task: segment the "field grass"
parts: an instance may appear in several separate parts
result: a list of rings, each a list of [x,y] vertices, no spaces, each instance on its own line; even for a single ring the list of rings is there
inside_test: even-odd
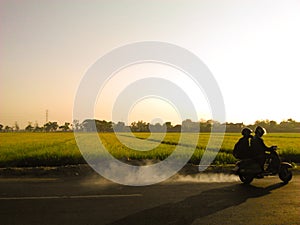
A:
[[[0,133],[0,167],[25,166],[56,166],[74,164],[81,164],[85,162],[77,146],[73,133]],[[187,134],[187,138],[183,141],[179,142],[180,133],[167,133],[165,137],[161,140],[161,134],[154,134],[149,137],[150,133],[135,133],[135,135],[140,142],[136,143],[134,138],[125,133],[121,134],[122,139],[126,144],[121,143],[114,133],[100,133],[99,135],[104,146],[115,158],[130,160],[149,159],[162,160],[169,156],[179,144],[182,150],[182,154],[188,154],[193,152],[190,162],[198,164],[204,152],[208,142],[210,133],[200,133],[196,149],[191,143],[196,134]],[[288,161],[300,163],[300,133],[272,133],[263,137],[267,145],[277,145],[279,154]],[[224,138],[222,146],[215,159],[214,164],[236,163],[236,159],[232,156],[232,150],[235,143],[240,138],[240,134],[232,133],[227,133]],[[93,134],[85,133],[86,141],[86,145],[90,145],[92,149],[88,157],[99,157],[98,152],[93,151],[92,144],[88,142],[88,137]],[[140,149],[144,147],[152,150],[143,151],[133,149]]]

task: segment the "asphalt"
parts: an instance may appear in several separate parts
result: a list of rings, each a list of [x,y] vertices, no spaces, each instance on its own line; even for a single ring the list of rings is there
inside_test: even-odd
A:
[[[275,176],[253,181],[252,185],[243,185],[236,176],[224,172],[191,173],[195,170],[191,167],[185,170],[185,173],[178,174],[164,182],[150,186],[134,187],[126,186],[113,183],[92,172],[78,174],[78,169],[71,169],[73,175],[68,176],[54,173],[40,174],[7,175],[0,178],[0,224],[7,225],[17,224],[24,225],[28,224],[32,225],[65,224],[75,225],[80,224],[109,224],[113,225],[122,224],[138,225],[149,224],[178,224],[182,225],[199,224],[300,224],[299,208],[300,204],[300,173],[295,173],[291,182],[285,185]]]

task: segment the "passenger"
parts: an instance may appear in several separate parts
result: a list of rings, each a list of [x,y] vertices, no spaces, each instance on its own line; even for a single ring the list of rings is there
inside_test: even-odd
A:
[[[250,128],[245,127],[247,128],[243,128],[241,132],[243,136],[243,137],[239,139],[239,141],[235,144],[233,152],[233,155],[238,159],[243,159],[250,158],[252,157],[250,149],[249,138],[250,140],[254,137],[250,134],[253,132]]]

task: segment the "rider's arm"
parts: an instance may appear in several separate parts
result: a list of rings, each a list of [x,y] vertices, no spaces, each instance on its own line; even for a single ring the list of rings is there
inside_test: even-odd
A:
[[[262,138],[261,140],[260,138],[261,142],[262,147],[263,145],[264,151],[271,151],[273,147],[271,146],[272,147],[267,147],[264,142]]]

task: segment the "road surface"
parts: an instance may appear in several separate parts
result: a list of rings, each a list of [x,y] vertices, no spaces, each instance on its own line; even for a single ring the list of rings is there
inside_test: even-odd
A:
[[[195,178],[177,177],[162,183],[145,187],[130,187],[112,183],[98,176],[64,178],[60,177],[22,178],[0,178],[0,225],[20,224],[24,225],[63,224],[75,225],[80,224],[88,225],[97,224],[108,224],[113,225],[126,224],[135,225],[176,224],[180,225],[215,224],[300,224],[300,175],[296,174],[288,185],[283,185],[277,177],[271,177],[253,181],[251,186],[242,185],[233,175],[211,175],[199,176]]]

